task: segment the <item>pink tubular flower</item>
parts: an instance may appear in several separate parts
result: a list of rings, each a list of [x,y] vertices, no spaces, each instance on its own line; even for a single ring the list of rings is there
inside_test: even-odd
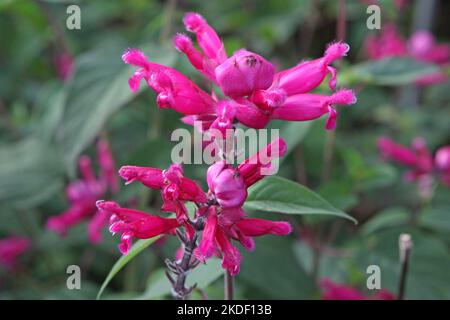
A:
[[[226,164],[225,160],[217,162],[208,168],[207,175],[207,181],[209,189],[215,196],[217,201],[222,208],[233,208],[242,206],[247,196],[247,188],[241,175],[237,173],[235,169],[230,165]]]
[[[326,129],[331,130],[336,127],[337,111],[331,106],[336,104],[343,105],[350,105],[356,103],[356,97],[352,90],[343,89],[329,96],[325,96],[316,94],[300,94],[288,97],[285,102],[281,107],[275,109],[272,116],[273,118],[278,119],[294,121],[303,121],[316,119],[327,113],[328,117],[326,124]]]
[[[445,186],[450,187],[450,146],[444,146],[439,149],[436,153],[435,158],[435,164],[437,171],[438,176],[439,176],[441,181]]]
[[[326,130],[333,130],[336,126],[336,122],[338,114],[332,105],[350,105],[356,103],[356,96],[352,90],[345,89],[341,89],[330,96],[326,96],[317,94],[299,94],[281,98],[280,101],[284,101],[281,105],[274,107],[267,105],[263,108],[259,105],[258,106],[245,99],[238,99],[235,104],[236,112],[236,118],[242,123],[250,127],[257,128],[264,128],[271,119],[278,119],[290,121],[307,121],[319,118],[324,114],[328,114],[328,118],[326,125]]]
[[[364,45],[368,56],[372,59],[377,60],[388,57],[403,56],[407,56],[407,47],[406,40],[402,36],[398,34],[397,29],[395,25],[391,23],[384,25],[381,32],[382,33],[378,36],[369,35],[367,38]]]
[[[323,300],[395,300],[395,296],[390,292],[386,290],[381,290],[376,294],[370,297],[366,297],[360,292],[354,288],[344,285],[335,283],[328,279],[322,279],[320,284],[323,292],[322,297]]]
[[[211,206],[206,219],[205,228],[199,246],[194,253],[200,261],[205,262],[205,260],[218,252],[222,257],[222,267],[227,270],[233,275],[239,273],[241,260],[241,256],[237,248],[232,244],[231,240],[237,240],[247,250],[251,251],[255,248],[253,237],[269,234],[278,235],[287,235],[293,230],[289,223],[281,221],[275,221],[252,218],[247,218],[245,212],[240,208],[230,208],[230,209],[213,206]]]
[[[158,93],[157,102],[161,108],[170,108],[180,113],[187,115],[210,113],[214,111],[214,100],[206,93],[190,80],[176,70],[165,66],[150,62],[141,51],[134,49],[129,49],[123,54],[122,58],[125,63],[140,67],[129,80],[130,89],[134,92],[138,91],[140,80],[144,79],[150,87]]]
[[[166,170],[146,167],[128,166],[121,167],[119,171],[119,175],[126,180],[126,184],[137,181],[152,189],[161,190],[162,197],[164,201],[163,208],[164,211],[175,211],[180,222],[186,218],[187,213],[183,201],[191,201],[199,203],[206,203],[206,195],[196,182],[184,177],[183,174],[182,166],[178,164],[173,164]]]
[[[407,173],[406,178],[411,181],[415,181],[421,177],[421,176],[428,175],[433,171],[433,160],[426,146],[425,141],[421,138],[416,138],[413,142],[411,148],[406,147],[395,143],[394,141],[387,137],[382,137],[378,139],[378,145],[381,155],[387,160],[391,160],[409,167],[412,170]]]
[[[195,252],[196,258],[203,262],[208,258],[217,253],[222,256],[222,266],[232,274],[237,274],[240,268],[241,256],[237,248],[232,244],[231,240],[239,241],[246,250],[254,250],[254,242],[252,237],[269,234],[278,235],[285,235],[290,233],[292,229],[289,223],[252,218],[247,218],[242,206],[247,196],[247,188],[269,173],[263,171],[271,168],[272,162],[285,154],[287,146],[281,138],[274,141],[265,148],[245,161],[236,169],[222,161],[216,163],[208,169],[207,178],[210,198],[216,201],[218,205],[211,205],[206,215],[205,228],[199,246]]]
[[[259,55],[248,51],[244,49],[241,49],[236,52],[231,57],[221,64],[215,69],[215,73],[217,81],[222,90],[225,95],[233,97],[238,97],[250,95],[253,91],[268,89],[272,83],[275,72],[274,66],[269,62]]]
[[[197,37],[197,41],[205,56],[208,61],[204,63],[205,65],[209,64],[214,68],[225,61],[227,59],[227,55],[225,51],[224,46],[220,38],[214,30],[214,29],[210,27],[206,21],[200,14],[191,12],[186,14],[183,20],[185,26],[187,30],[194,33]]]
[[[179,225],[178,220],[171,218],[162,218],[157,216],[153,216],[141,211],[123,208],[118,205],[117,203],[109,201],[98,201],[97,206],[99,210],[104,211],[111,215],[109,229],[111,233],[122,233],[121,242],[118,247],[122,254],[127,254],[132,244],[132,238],[147,239],[163,234],[172,234]]]
[[[0,265],[3,265],[6,269],[12,270],[16,266],[18,257],[28,250],[30,247],[30,240],[25,237],[13,236],[10,237],[6,238],[0,240]]]
[[[287,146],[284,140],[280,138],[275,140],[266,146],[268,147],[261,150],[256,154],[250,157],[240,164],[237,169],[238,173],[242,177],[247,188],[263,178],[267,175],[273,174],[273,169],[274,165],[273,162],[284,156],[287,150]]]
[[[211,81],[215,81],[215,76],[214,71],[216,64],[211,60],[207,58],[200,52],[195,48],[191,40],[187,35],[183,34],[177,34],[173,40],[176,49],[185,54],[192,65],[200,72]]]
[[[214,129],[220,131],[220,138],[226,138],[227,130],[234,129],[234,120],[236,116],[236,109],[235,104],[231,101],[225,100],[227,101],[220,101],[217,106],[217,114],[214,120],[207,129]]]
[[[303,62],[292,68],[280,72],[276,74],[272,85],[269,89],[269,91],[276,89],[283,89],[286,95],[289,96],[308,92],[319,86],[328,74],[330,74],[329,87],[333,90],[335,90],[336,84],[336,70],[330,66],[331,63],[345,56],[350,48],[348,44],[340,42],[336,42],[329,45],[323,57],[315,60]]]
[[[110,190],[112,194],[118,191],[118,181],[114,174],[114,162],[107,141],[100,139],[97,145],[97,152],[100,169],[100,173],[99,178],[96,177],[91,165],[91,159],[87,156],[81,156],[79,160],[79,168],[82,178],[69,184],[66,190],[66,196],[71,206],[58,216],[51,217],[47,220],[46,227],[64,237],[70,228],[87,218],[92,217],[92,219],[89,223],[88,228],[88,232],[89,238],[92,243],[97,243],[101,241],[101,231],[103,227],[107,223],[108,217],[105,217],[103,213],[97,211],[95,204],[98,198],[103,197]]]

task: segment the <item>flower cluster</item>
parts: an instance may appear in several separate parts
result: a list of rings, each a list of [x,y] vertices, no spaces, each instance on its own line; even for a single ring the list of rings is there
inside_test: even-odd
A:
[[[143,79],[157,94],[156,102],[160,108],[168,108],[184,115],[182,121],[189,124],[200,123],[199,129],[204,132],[213,130],[221,134],[228,130],[234,131],[237,122],[256,129],[264,128],[272,119],[295,121],[313,120],[327,114],[326,129],[335,129],[337,113],[333,105],[349,105],[357,102],[353,91],[346,89],[338,90],[328,96],[312,93],[329,74],[329,88],[335,91],[337,71],[330,64],[345,56],[349,49],[347,44],[339,42],[329,45],[322,58],[303,62],[292,68],[278,72],[271,63],[259,55],[244,49],[239,50],[229,57],[220,38],[203,17],[196,13],[187,13],[183,20],[187,30],[195,34],[200,50],[195,47],[188,36],[181,34],[174,36],[174,46],[185,54],[196,70],[221,89],[221,96],[215,93],[209,94],[175,69],[149,61],[139,49],[129,49],[121,56],[124,62],[138,67],[129,80],[130,89],[135,93]],[[165,170],[150,167],[122,166],[118,173],[127,183],[138,182],[149,188],[160,191],[162,202],[161,211],[168,213],[166,217],[151,215],[141,211],[124,208],[115,202],[99,200],[97,206],[99,212],[110,217],[110,232],[122,234],[119,250],[126,255],[131,247],[133,238],[146,239],[160,235],[177,235],[183,244],[176,263],[168,262],[169,271],[177,275],[177,282],[168,274],[175,293],[182,297],[190,291],[178,282],[189,269],[213,256],[222,258],[222,267],[232,275],[239,273],[242,257],[234,242],[240,243],[247,251],[255,248],[253,237],[269,234],[278,235],[288,235],[292,229],[290,223],[249,217],[243,209],[248,193],[248,188],[274,171],[276,161],[285,155],[287,148],[284,139],[275,139],[264,148],[238,165],[233,166],[225,160],[217,161],[208,168],[206,176],[208,191],[204,192],[197,182],[185,177],[181,164],[173,164]],[[187,209],[186,202],[194,203],[196,210],[190,213]]]
[[[424,187],[426,187],[434,174],[439,178],[443,185],[450,187],[450,146],[444,146],[437,150],[434,157],[428,149],[425,140],[422,138],[417,138],[412,141],[411,147],[407,147],[396,143],[388,137],[380,137],[378,140],[378,146],[381,154],[384,159],[396,162],[410,168],[410,169],[405,175],[406,181],[416,181]]]
[[[93,243],[97,243],[101,241],[101,232],[103,228],[108,222],[109,216],[103,212],[96,210],[96,200],[105,196],[107,192],[116,193],[119,187],[116,175],[114,161],[107,141],[100,139],[97,144],[97,150],[98,162],[100,169],[100,174],[97,179],[91,165],[91,159],[87,156],[80,157],[79,162],[79,167],[82,178],[70,183],[66,190],[66,196],[71,206],[60,215],[49,218],[46,225],[48,229],[52,230],[62,236],[66,235],[68,229],[79,223],[86,218],[91,218],[88,227],[89,240]]]
[[[450,64],[450,44],[438,44],[432,34],[426,31],[416,31],[408,40],[399,34],[395,25],[391,23],[384,26],[379,36],[372,35],[368,37],[365,42],[365,48],[368,56],[373,59],[377,60],[387,57],[393,57],[397,56],[401,57],[408,56],[420,61],[433,64],[439,67],[448,67]],[[427,85],[444,82],[449,78],[443,70],[439,72],[424,76],[417,80],[417,84]]]
[[[329,45],[323,57],[315,60],[302,62],[295,67],[277,72],[272,64],[261,56],[245,49],[238,50],[232,56],[228,57],[221,39],[201,15],[194,13],[187,13],[183,20],[187,30],[195,34],[201,51],[195,48],[190,38],[182,33],[174,36],[174,43],[177,49],[184,53],[194,67],[202,74],[221,89],[224,97],[220,98],[213,94],[208,94],[179,72],[169,67],[150,62],[141,51],[134,49],[127,50],[122,57],[124,62],[139,67],[129,81],[130,89],[135,92],[139,87],[140,80],[144,79],[150,87],[158,93],[157,103],[160,108],[170,108],[185,115],[184,122],[192,124],[195,120],[205,122],[202,126],[204,131],[210,128],[221,129],[232,129],[235,122],[239,122],[251,128],[263,128],[273,119],[293,121],[306,121],[316,119],[328,113],[326,129],[335,129],[337,112],[332,106],[354,104],[357,100],[352,90],[342,89],[329,96],[310,93],[317,88],[329,74],[329,88],[336,90],[336,70],[330,64],[346,55],[349,49],[347,44],[339,42]]]
[[[164,234],[175,234],[177,228],[184,228],[187,239],[192,239],[198,226],[196,222],[201,221],[202,237],[194,255],[199,261],[204,262],[213,255],[222,257],[222,266],[232,274],[238,273],[241,260],[241,255],[231,240],[239,241],[245,249],[251,250],[255,247],[252,237],[268,234],[283,235],[290,233],[291,229],[289,223],[252,218],[248,218],[242,207],[247,197],[247,188],[264,177],[261,168],[269,169],[273,162],[286,153],[286,147],[285,142],[281,139],[272,142],[267,147],[245,161],[235,168],[223,161],[217,162],[208,168],[207,175],[207,182],[209,190],[206,194],[196,182],[185,177],[181,165],[175,163],[165,170],[153,168],[132,166],[124,166],[119,170],[119,174],[128,184],[137,181],[151,189],[160,190],[163,201],[162,211],[175,213],[175,218],[166,218],[150,215],[144,212],[120,207],[117,203],[110,201],[97,201],[98,210],[111,216],[110,221],[110,232],[121,234],[121,243],[118,247],[123,254],[128,253],[133,238],[145,239]],[[185,205],[186,201],[196,203],[197,209],[192,220]]]

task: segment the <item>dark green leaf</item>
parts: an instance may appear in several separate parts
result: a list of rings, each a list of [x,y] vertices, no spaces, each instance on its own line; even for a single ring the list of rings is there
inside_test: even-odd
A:
[[[370,61],[359,64],[353,67],[352,71],[359,81],[382,85],[400,85],[412,83],[421,77],[437,72],[438,68],[433,65],[428,64],[409,58],[387,58],[377,61]]]
[[[272,176],[273,177],[267,177],[255,185],[250,188],[248,197],[244,207],[251,209],[269,212],[274,212],[288,214],[306,214],[331,215],[348,219],[356,223],[356,220],[342,211],[335,208],[329,203],[317,194],[305,187],[297,183],[291,181],[284,178]]]
[[[122,255],[119,259],[114,265],[110,271],[108,275],[104,281],[97,295],[97,299],[100,299],[101,296],[106,287],[109,283],[120,270],[141,252],[157,240],[159,236],[148,239],[136,241],[132,247],[127,255]]]

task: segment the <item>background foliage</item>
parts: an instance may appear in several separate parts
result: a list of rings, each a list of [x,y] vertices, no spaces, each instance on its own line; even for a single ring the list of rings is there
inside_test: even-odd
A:
[[[204,15],[223,37],[228,54],[242,46],[268,57],[281,68],[292,66],[302,59],[320,56],[327,44],[336,38],[337,1],[303,0],[229,1],[176,1],[175,9],[171,9],[171,2],[143,0],[47,1],[7,0],[0,2],[0,227],[0,238],[15,234],[32,237],[33,249],[22,258],[19,270],[10,276],[6,270],[0,270],[0,298],[93,299],[120,255],[116,247],[118,240],[105,231],[103,244],[94,246],[88,242],[85,225],[76,226],[63,240],[44,228],[46,219],[66,209],[64,188],[69,180],[76,177],[76,160],[83,153],[94,154],[95,139],[100,135],[109,137],[118,167],[123,164],[165,167],[170,163],[170,134],[173,129],[184,126],[173,111],[157,111],[154,94],[147,87],[136,96],[130,92],[126,81],[132,71],[119,58],[126,47],[140,47],[156,62],[175,67],[199,83],[202,79],[170,44],[171,35],[182,30],[181,19],[185,11],[197,11]],[[356,226],[349,220],[319,215],[285,215],[299,229],[287,238],[266,237],[255,242],[259,250],[245,255],[241,273],[237,279],[237,298],[312,299],[321,295],[314,281],[325,277],[361,288],[365,287],[367,265],[376,264],[382,268],[382,286],[396,293],[400,267],[398,261],[398,235],[404,231],[412,234],[414,246],[406,297],[411,298],[450,298],[449,250],[450,212],[449,189],[439,186],[431,203],[419,203],[414,186],[401,179],[402,169],[380,161],[375,142],[379,135],[389,135],[406,144],[415,136],[425,136],[432,150],[450,142],[450,82],[421,89],[416,105],[404,98],[408,87],[417,77],[430,71],[431,66],[400,58],[371,62],[366,59],[362,47],[363,40],[370,32],[365,26],[367,4],[362,1],[347,1],[347,41],[351,46],[350,56],[339,65],[338,85],[358,89],[358,104],[341,110],[329,175],[323,161],[328,139],[322,119],[310,124],[282,123],[281,134],[288,141],[289,153],[281,168],[280,176],[307,186],[328,200],[323,209],[334,215],[348,214],[360,223]],[[133,248],[140,254],[130,261],[122,258],[101,298],[167,298],[170,292],[162,270],[164,257],[172,257],[177,245],[176,239],[167,239],[164,243],[149,241]],[[266,216],[310,212],[302,201],[315,196],[277,176],[273,184],[254,186],[246,208]],[[198,282],[200,289],[193,297],[223,298],[219,262],[213,261],[190,275],[189,282]],[[118,200],[137,199],[140,207],[156,213],[160,205],[157,195],[132,185],[119,191]],[[75,73],[64,83],[56,75],[54,57],[62,50],[68,50],[75,58]],[[397,21],[405,35],[410,31],[414,1],[400,14],[394,10],[390,1],[381,1],[386,8],[385,14]],[[450,41],[446,1],[440,1],[441,8],[434,17],[434,31],[440,41]],[[74,2],[81,7],[82,30],[65,29],[66,7]],[[66,266],[80,264],[82,271],[82,290],[66,289]],[[185,166],[188,176],[203,181],[205,166]],[[320,250],[314,250],[300,231],[309,229],[321,242]],[[281,192],[288,204],[281,203],[273,190]],[[411,216],[419,217],[413,224]]]

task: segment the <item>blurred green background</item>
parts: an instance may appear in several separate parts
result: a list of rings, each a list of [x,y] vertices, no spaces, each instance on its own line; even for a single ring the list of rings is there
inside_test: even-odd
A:
[[[137,96],[131,93],[126,82],[133,69],[121,63],[121,55],[127,47],[140,47],[153,61],[177,68],[200,85],[206,82],[173,47],[170,39],[177,32],[183,32],[182,17],[186,11],[196,11],[202,14],[223,38],[228,54],[242,47],[259,53],[274,62],[279,69],[294,65],[303,59],[319,57],[328,43],[336,39],[337,1],[306,0],[226,1],[170,1],[132,0],[58,1],[0,0],[0,238],[15,234],[32,237],[32,249],[20,258],[20,268],[13,273],[0,268],[0,299],[94,299],[107,274],[120,255],[116,247],[119,239],[104,231],[104,242],[94,246],[88,242],[85,224],[75,226],[64,239],[45,229],[46,219],[63,211],[67,206],[64,189],[68,182],[77,177],[76,161],[81,154],[95,155],[95,142],[99,134],[109,139],[117,167],[127,164],[165,168],[170,162],[170,134],[176,127],[187,127],[179,121],[179,115],[170,110],[157,110],[154,92],[144,87]],[[320,253],[315,252],[298,231],[283,239],[270,236],[257,240],[257,251],[244,255],[244,262],[236,282],[237,298],[308,299],[320,298],[320,291],[314,284],[316,280],[326,277],[364,290],[367,265],[376,264],[382,268],[382,287],[396,293],[400,268],[398,260],[398,235],[404,231],[412,234],[414,246],[407,290],[407,298],[450,299],[450,251],[450,190],[437,185],[433,200],[425,204],[419,202],[414,185],[402,180],[402,168],[380,161],[375,140],[381,135],[388,135],[407,145],[416,136],[424,136],[432,150],[450,143],[450,82],[414,90],[419,94],[414,104],[404,99],[406,88],[413,79],[408,77],[412,67],[405,68],[403,78],[388,66],[376,72],[363,79],[357,72],[366,59],[363,49],[363,39],[373,31],[366,29],[366,2],[348,0],[346,4],[347,40],[351,47],[348,58],[338,64],[338,86],[354,87],[358,92],[358,104],[341,110],[330,171],[323,166],[324,151],[328,140],[323,119],[310,123],[276,123],[289,145],[289,153],[283,163],[280,175],[299,182],[316,191],[336,207],[347,212],[359,221],[358,227],[348,222],[297,216],[288,218],[301,230],[311,230],[322,246]],[[178,239],[172,238],[163,243],[151,246],[130,262],[109,284],[102,298],[156,298],[169,297],[162,270],[164,257],[173,257]],[[158,212],[160,204],[157,192],[149,193],[137,185],[130,185],[115,196],[118,203],[136,198],[140,207],[150,212]],[[413,22],[415,0],[399,13],[391,1],[383,1],[383,19],[395,20],[402,34],[410,35]],[[222,298],[223,284],[215,265],[210,265],[199,291],[192,297]],[[450,41],[448,22],[449,2],[439,1],[439,8],[433,16],[433,32],[441,42]],[[65,81],[58,77],[55,60],[62,53],[69,53],[74,59],[74,73]],[[82,290],[68,290],[66,268],[73,264],[80,265],[82,272]],[[81,30],[66,29],[67,7],[76,3],[81,9]],[[185,166],[186,176],[203,181],[206,166]],[[388,86],[376,81],[379,74],[392,80]],[[412,215],[420,217],[414,224],[409,222]]]

